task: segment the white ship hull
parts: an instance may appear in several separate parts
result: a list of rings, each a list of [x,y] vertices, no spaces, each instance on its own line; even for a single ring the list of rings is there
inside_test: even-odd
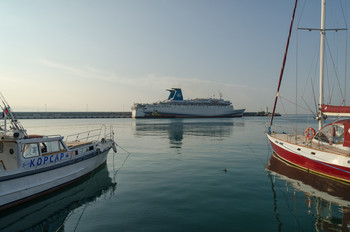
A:
[[[234,110],[232,106],[231,107],[209,106],[197,106],[179,105],[177,106],[149,106],[145,108],[137,109],[132,109],[132,117],[135,118],[158,117],[180,118],[193,117],[242,117],[245,109]]]

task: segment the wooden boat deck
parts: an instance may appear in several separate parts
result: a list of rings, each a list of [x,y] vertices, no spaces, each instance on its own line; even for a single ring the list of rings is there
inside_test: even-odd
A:
[[[70,142],[65,142],[68,148],[74,148],[87,145],[92,144],[92,142],[90,141],[86,142],[72,141],[68,141]]]

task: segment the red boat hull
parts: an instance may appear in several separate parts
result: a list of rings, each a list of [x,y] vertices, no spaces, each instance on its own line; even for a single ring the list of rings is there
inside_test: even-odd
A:
[[[272,147],[274,151],[277,155],[284,160],[289,163],[305,170],[309,172],[315,173],[320,175],[346,182],[350,182],[350,168],[345,167],[327,163],[311,159],[284,149],[276,145],[274,142],[270,141]]]

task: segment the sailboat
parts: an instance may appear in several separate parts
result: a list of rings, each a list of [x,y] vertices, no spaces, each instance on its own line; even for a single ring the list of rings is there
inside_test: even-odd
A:
[[[292,30],[296,7],[297,7],[297,0],[296,0],[290,27],[289,34],[278,86],[271,121],[267,127],[266,134],[276,155],[284,161],[307,171],[341,181],[346,182],[350,182],[350,119],[341,119],[341,117],[350,116],[350,107],[346,106],[325,105],[323,100],[324,96],[323,90],[324,68],[324,62],[325,39],[326,31],[335,30],[347,30],[345,29],[325,29],[326,0],[321,0],[321,22],[320,33],[320,48],[319,95],[318,110],[316,118],[318,121],[318,131],[311,127],[305,129],[304,134],[300,134],[280,132],[276,132],[272,130],[273,118],[279,93],[289,42],[290,36]],[[324,121],[327,116],[337,116],[339,119],[324,126]],[[312,31],[317,29],[308,29]]]

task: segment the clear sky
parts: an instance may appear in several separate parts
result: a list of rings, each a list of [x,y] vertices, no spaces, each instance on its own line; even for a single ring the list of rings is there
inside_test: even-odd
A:
[[[168,94],[165,89],[173,87],[181,87],[185,98],[219,96],[219,92],[223,93],[223,98],[232,101],[235,108],[245,108],[250,112],[272,107],[289,27],[294,1],[290,0],[155,0],[36,0],[27,1],[5,0],[0,2],[0,90],[15,111],[129,111],[133,103],[139,102],[148,103],[166,99]],[[310,20],[313,27],[319,27],[319,1],[312,0],[314,21]],[[292,50],[296,42],[291,41]]]

